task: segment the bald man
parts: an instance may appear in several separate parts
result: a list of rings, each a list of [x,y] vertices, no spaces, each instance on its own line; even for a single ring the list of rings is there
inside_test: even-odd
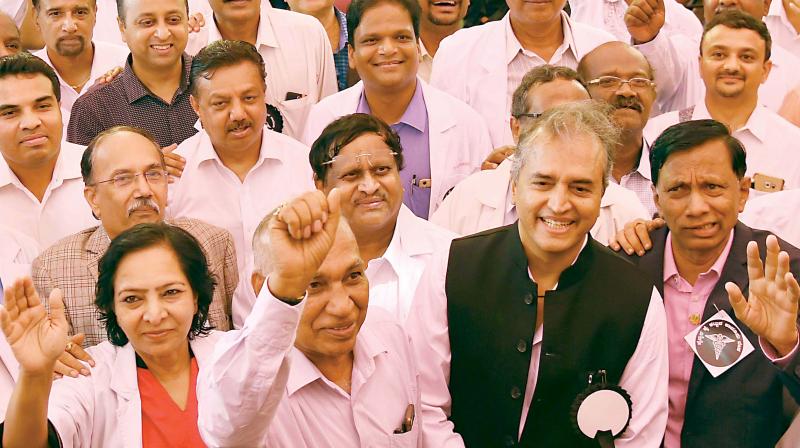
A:
[[[0,57],[18,53],[22,47],[19,30],[11,17],[4,12],[0,12]]]

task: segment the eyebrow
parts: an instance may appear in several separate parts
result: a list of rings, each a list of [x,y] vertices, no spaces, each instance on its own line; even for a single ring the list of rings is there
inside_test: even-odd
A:
[[[154,290],[163,290],[173,286],[186,286],[186,283],[178,280],[174,280],[176,281],[171,281],[155,287]],[[151,288],[143,288],[129,287],[125,287],[116,292],[117,297],[118,296],[126,292],[143,292],[153,289]]]

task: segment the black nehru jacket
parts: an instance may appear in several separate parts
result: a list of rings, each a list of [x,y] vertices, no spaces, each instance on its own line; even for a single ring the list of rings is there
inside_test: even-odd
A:
[[[705,305],[702,322],[717,313],[717,309],[726,311],[749,340],[756,350],[730,369],[716,378],[711,375],[699,359],[695,356],[689,381],[684,424],[681,434],[681,447],[726,447],[749,448],[773,447],[786,429],[783,417],[783,380],[797,401],[800,369],[796,361],[783,371],[770,362],[759,348],[759,338],[736,318],[723,285],[728,282],[736,283],[746,297],[749,292],[749,283],[746,248],[749,241],[757,241],[762,261],[766,254],[766,238],[771,232],[751,228],[738,221],[735,227],[731,249],[720,276]],[[656,284],[663,297],[663,281],[664,259],[667,231],[666,227],[651,233],[652,249],[642,257],[629,256]],[[800,250],[779,238],[780,248],[790,255],[790,268],[797,278],[800,273]]]
[[[517,437],[530,364],[537,309],[537,288],[528,273],[528,262],[521,243],[517,223],[454,240],[451,246],[446,281],[447,309],[451,354],[449,389],[452,400],[451,420],[468,447],[524,446],[529,447],[598,447],[597,443],[576,432],[571,422],[571,406],[576,396],[586,389],[588,373],[605,369],[609,383],[617,384],[638,343],[653,291],[653,283],[633,265],[590,238],[575,263],[561,274],[557,289],[546,293],[544,329],[537,383],[521,440]]]

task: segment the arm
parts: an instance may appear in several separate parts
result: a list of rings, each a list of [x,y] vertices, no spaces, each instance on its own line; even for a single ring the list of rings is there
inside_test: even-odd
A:
[[[64,352],[67,340],[67,326],[64,314],[64,307],[60,291],[56,289],[49,297],[51,313],[49,317],[35,290],[31,278],[26,278],[17,281],[4,292],[5,303],[0,312],[0,325],[20,367],[19,377],[7,409],[2,442],[4,447],[47,447],[48,431],[47,408],[52,385],[53,371],[57,359]]]
[[[657,290],[653,288],[648,309],[637,348],[630,359],[620,380],[620,385],[630,394],[633,405],[633,414],[629,425],[622,437],[616,440],[616,448],[641,447],[659,447],[664,435],[668,414],[668,370],[667,327],[663,302]]]
[[[406,324],[407,332],[412,341],[412,348],[419,371],[419,385],[422,403],[421,410],[423,438],[425,447],[463,447],[464,443],[460,435],[454,432],[454,425],[449,420],[451,401],[448,387],[450,370],[450,350],[446,298],[444,287],[444,281],[449,250],[436,255],[430,266],[421,279],[416,294],[411,314]]]
[[[226,303],[226,312],[228,315],[230,327],[231,329],[235,328],[233,324],[233,300],[239,281],[239,276],[236,252],[233,240],[231,234],[225,230],[226,237],[225,240],[225,258],[223,271],[224,279],[224,283],[222,286],[224,289],[224,295]]]

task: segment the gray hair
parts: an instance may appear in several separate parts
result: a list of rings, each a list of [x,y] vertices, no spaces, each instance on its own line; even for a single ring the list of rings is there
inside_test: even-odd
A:
[[[527,98],[530,90],[533,88],[559,79],[567,81],[574,81],[582,85],[581,81],[577,72],[568,67],[545,64],[534,68],[527,72],[522,79],[519,85],[515,90],[512,97],[512,102],[511,115],[518,118],[528,112]]]
[[[612,107],[604,102],[594,101],[581,101],[559,105],[548,110],[538,119],[521,130],[520,139],[515,152],[511,170],[512,180],[516,183],[519,179],[520,173],[533,153],[539,149],[541,141],[557,138],[569,140],[579,135],[590,136],[599,143],[605,153],[606,162],[603,179],[603,187],[607,186],[613,163],[613,156],[620,137],[620,131],[610,117]]]

